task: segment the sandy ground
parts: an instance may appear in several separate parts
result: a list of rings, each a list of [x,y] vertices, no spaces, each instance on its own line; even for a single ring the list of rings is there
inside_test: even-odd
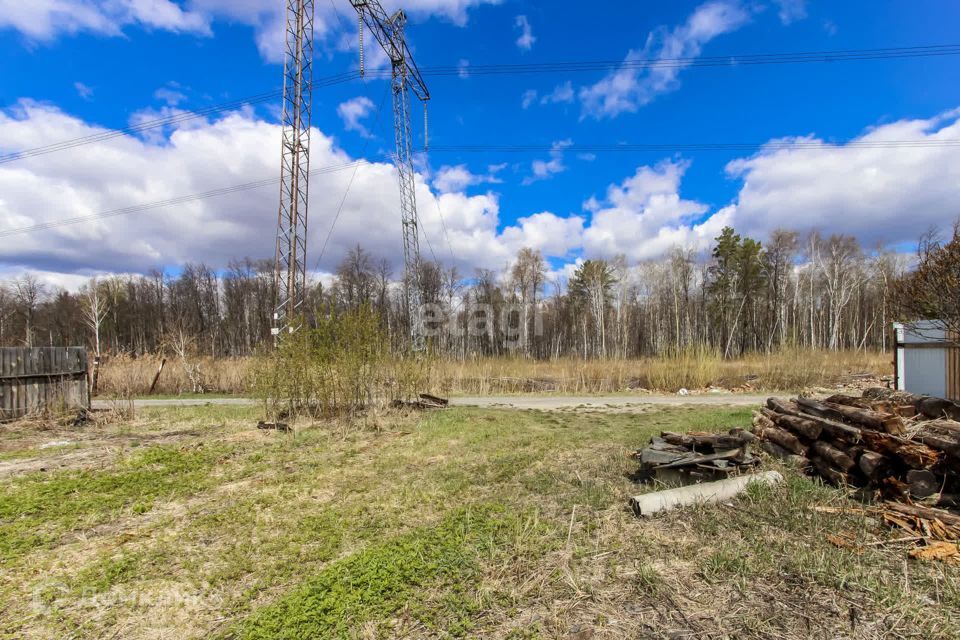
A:
[[[627,411],[652,406],[761,406],[765,401],[768,395],[717,393],[691,395],[655,395],[567,396],[506,396],[460,397],[450,398],[451,406],[516,409],[521,410],[553,410],[576,409],[616,410]],[[136,407],[225,405],[250,405],[257,401],[247,398],[191,398],[187,399],[135,399]],[[94,400],[93,408],[109,408],[110,401]]]

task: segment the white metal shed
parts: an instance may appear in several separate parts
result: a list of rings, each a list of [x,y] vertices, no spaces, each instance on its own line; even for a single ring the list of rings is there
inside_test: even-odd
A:
[[[929,395],[956,401],[960,399],[960,343],[955,335],[948,331],[941,322],[933,320],[925,320],[909,323],[894,323],[896,343],[896,389],[920,395]]]

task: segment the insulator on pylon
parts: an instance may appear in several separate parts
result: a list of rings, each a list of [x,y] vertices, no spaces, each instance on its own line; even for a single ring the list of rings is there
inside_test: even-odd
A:
[[[428,150],[429,146],[429,139],[428,116],[428,104],[424,100],[423,104],[424,110],[424,150]]]
[[[359,71],[361,78],[365,76],[364,53],[364,42],[363,38],[364,34],[363,27],[364,26],[362,12],[358,18],[359,49]]]

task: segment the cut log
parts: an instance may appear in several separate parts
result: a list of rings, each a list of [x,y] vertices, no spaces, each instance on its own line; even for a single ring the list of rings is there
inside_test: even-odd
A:
[[[662,432],[660,438],[673,445],[702,450],[706,448],[714,450],[726,450],[743,447],[754,439],[753,435],[744,431],[740,431],[735,434],[721,434],[693,433],[681,434],[673,432]]]
[[[853,423],[896,435],[901,435],[905,431],[902,418],[889,414],[885,414],[861,408],[826,402],[822,403],[841,417]]]
[[[927,396],[920,396],[913,402],[919,412],[928,417],[937,419],[946,417],[951,420],[956,420],[960,421],[960,404],[955,403],[945,399]]]
[[[782,415],[792,415],[802,417],[803,413],[802,412],[795,402],[775,397],[771,397],[766,400],[767,408],[772,411]]]
[[[858,465],[861,471],[871,480],[878,481],[887,475],[891,466],[890,460],[881,454],[873,451],[864,451],[858,461]]]
[[[949,526],[960,526],[960,516],[951,513],[940,509],[915,505],[910,505],[893,502],[884,503],[884,509],[905,515],[931,520],[939,520]]]
[[[873,450],[898,459],[909,466],[918,469],[930,468],[940,460],[941,454],[930,447],[920,443],[913,442],[888,434],[867,430],[863,430],[862,435],[865,444]]]
[[[829,417],[837,414],[823,403],[801,397],[796,403],[804,410],[804,417],[818,420],[823,430],[833,439],[856,443],[860,441],[861,428],[845,424]]]
[[[956,439],[960,442],[960,422],[946,419],[935,419],[920,423],[921,431],[947,436]]]
[[[775,426],[775,423],[768,417],[760,413],[755,413],[753,418],[754,432],[755,435],[760,435],[763,429],[771,428]]]
[[[906,481],[909,486],[909,492],[912,497],[919,498],[925,498],[930,496],[939,491],[940,485],[934,473],[928,470],[910,470],[906,476]]]
[[[878,402],[869,400],[862,397],[853,396],[842,394],[835,394],[825,399],[826,403],[838,404],[866,409],[877,410],[873,407],[878,404],[887,404],[886,401],[882,401]]]
[[[911,404],[895,404],[890,411],[894,414],[904,418],[911,418],[916,416],[918,412],[915,406]]]
[[[960,444],[955,440],[948,437],[937,435],[928,435],[922,432],[914,437],[914,440],[944,453],[951,458],[960,459]]]
[[[829,461],[832,466],[844,472],[848,472],[857,464],[846,453],[824,441],[816,441],[812,446],[813,452],[818,456]]]
[[[776,458],[798,467],[805,468],[809,466],[809,459],[804,456],[793,454],[789,451],[771,441],[764,441],[760,444],[760,448],[767,453]]]
[[[789,430],[809,440],[816,440],[820,437],[822,429],[822,425],[816,421],[791,415],[785,415],[777,414],[775,421],[778,426]]]
[[[814,456],[809,459],[816,472],[836,486],[845,486],[849,485],[849,477],[846,473],[831,466],[830,463],[822,458]]]
[[[778,427],[765,429],[762,434],[762,438],[775,443],[794,454],[804,456],[808,453],[807,447],[792,433]]]

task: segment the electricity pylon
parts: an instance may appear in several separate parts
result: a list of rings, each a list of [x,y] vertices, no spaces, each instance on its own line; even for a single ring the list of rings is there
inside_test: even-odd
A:
[[[359,17],[360,71],[363,75],[363,29],[365,24],[390,59],[392,70],[392,89],[396,145],[396,163],[399,179],[401,220],[402,224],[405,272],[404,286],[406,310],[413,348],[418,351],[424,348],[424,329],[420,320],[421,298],[419,236],[415,189],[415,176],[413,162],[413,149],[410,120],[410,91],[426,106],[430,94],[407,45],[404,32],[407,16],[401,9],[391,16],[384,9],[378,0],[350,0]]]
[[[312,97],[314,0],[287,0],[282,120],[283,126],[280,202],[278,216],[275,275],[276,297],[272,331],[275,336],[295,331],[304,300],[306,285],[306,256],[309,182],[309,162]]]

